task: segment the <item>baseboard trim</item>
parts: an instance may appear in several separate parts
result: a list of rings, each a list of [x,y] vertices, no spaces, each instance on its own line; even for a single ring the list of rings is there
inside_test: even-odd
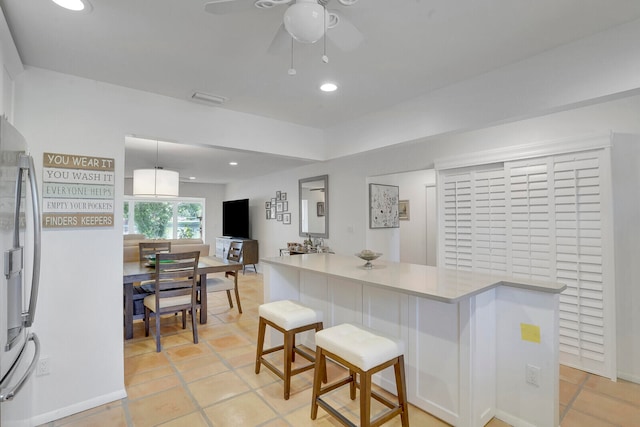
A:
[[[46,413],[35,416],[31,419],[31,425],[40,425],[63,418],[81,412],[109,403],[128,397],[124,388],[112,393],[100,396],[84,401],[72,404],[72,405]]]

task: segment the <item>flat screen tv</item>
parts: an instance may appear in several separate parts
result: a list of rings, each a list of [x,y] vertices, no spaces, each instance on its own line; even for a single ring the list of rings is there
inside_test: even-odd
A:
[[[241,200],[223,201],[223,214],[222,221],[223,229],[222,231],[224,236],[239,238],[250,238],[249,233],[249,199],[239,199]]]

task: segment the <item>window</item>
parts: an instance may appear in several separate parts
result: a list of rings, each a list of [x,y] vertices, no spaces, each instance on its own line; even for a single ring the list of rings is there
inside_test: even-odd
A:
[[[204,224],[204,210],[205,200],[192,198],[174,199],[169,200],[125,198],[123,210],[124,223],[124,234],[143,234],[146,238],[157,239],[180,239],[203,238]]]

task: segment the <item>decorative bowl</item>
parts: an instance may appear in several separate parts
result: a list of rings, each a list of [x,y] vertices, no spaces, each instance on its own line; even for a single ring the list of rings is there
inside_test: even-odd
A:
[[[372,269],[374,265],[370,262],[382,256],[382,253],[378,253],[370,251],[365,250],[355,254],[358,257],[366,261],[365,265],[364,263],[364,268],[368,269]]]

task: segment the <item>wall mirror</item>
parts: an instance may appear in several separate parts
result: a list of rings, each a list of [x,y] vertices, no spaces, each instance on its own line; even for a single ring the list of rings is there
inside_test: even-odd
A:
[[[306,236],[322,238],[328,238],[329,234],[328,229],[329,222],[328,185],[328,175],[299,179],[299,212],[300,236]]]

